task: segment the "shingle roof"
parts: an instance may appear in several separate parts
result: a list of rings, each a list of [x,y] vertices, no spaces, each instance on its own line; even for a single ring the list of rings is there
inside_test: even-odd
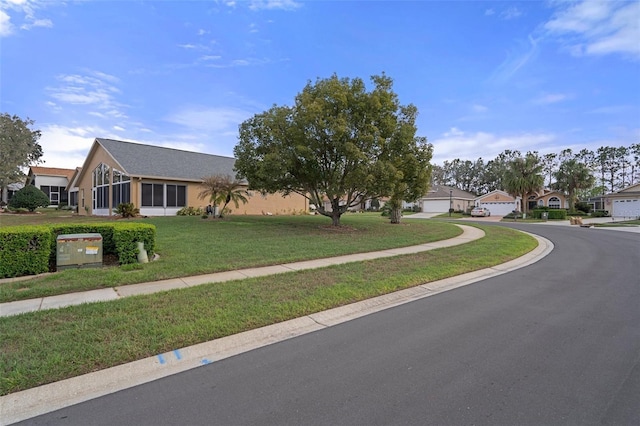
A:
[[[422,199],[437,199],[444,198],[448,199],[450,195],[449,191],[452,190],[452,197],[460,199],[467,199],[472,200],[477,197],[469,192],[461,190],[457,188],[444,185],[433,185],[430,189],[428,193],[423,196]]]
[[[65,177],[69,180],[73,175],[75,173],[75,169],[54,168],[50,167],[32,166],[30,168],[31,174],[36,175],[56,176]]]
[[[125,173],[131,176],[152,177],[158,177],[185,180],[200,180],[205,176],[217,174],[227,174],[235,177],[234,166],[235,162],[234,158],[175,149],[107,139],[97,138],[96,140],[120,165]]]

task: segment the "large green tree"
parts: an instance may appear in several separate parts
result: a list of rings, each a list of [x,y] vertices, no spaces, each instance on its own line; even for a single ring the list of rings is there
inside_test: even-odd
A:
[[[40,130],[33,130],[29,127],[34,125],[34,121],[28,118],[24,120],[15,115],[12,116],[3,112],[0,116],[0,193],[9,184],[24,180],[25,177],[23,169],[40,162],[43,154],[42,149],[38,142],[41,135]]]
[[[586,163],[580,162],[577,157],[565,159],[560,165],[558,171],[554,173],[555,182],[552,186],[553,188],[564,192],[568,194],[569,210],[573,212],[577,199],[577,191],[591,188],[595,183],[595,178]]]
[[[296,97],[293,106],[276,106],[245,121],[240,126],[239,141],[234,151],[238,176],[247,179],[251,189],[267,192],[297,193],[309,199],[310,203],[315,204],[319,213],[332,219],[333,225],[339,225],[341,215],[364,200],[374,198],[391,197],[394,203],[401,197],[413,197],[429,184],[431,148],[424,139],[416,137],[415,118],[418,112],[413,105],[402,106],[392,88],[392,79],[384,75],[370,77],[374,87],[368,92],[362,79],[339,78],[335,75],[326,79],[318,79],[315,83],[309,82]],[[331,208],[325,208],[326,200]]]
[[[509,162],[505,174],[503,183],[506,191],[512,195],[521,197],[521,211],[525,214],[528,210],[528,196],[542,189],[544,184],[543,169],[543,165],[540,158],[536,152],[528,152],[524,157],[520,156],[513,159]]]

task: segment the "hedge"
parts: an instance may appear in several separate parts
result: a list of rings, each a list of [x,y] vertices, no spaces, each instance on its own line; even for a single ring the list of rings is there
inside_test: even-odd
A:
[[[43,273],[49,271],[49,258],[51,249],[52,233],[50,228],[46,226],[15,226],[17,227],[3,228],[0,229],[0,278],[13,277]]]
[[[40,226],[20,226],[3,228],[0,234],[0,278],[12,277],[35,274],[55,270],[57,249],[57,240],[58,235],[74,234],[97,233],[101,234],[103,241],[103,255],[113,254],[118,257],[119,264],[137,263],[137,242],[142,240],[149,256],[154,254],[155,247],[156,229],[154,225],[141,223],[95,223],[93,224],[76,224]]]
[[[553,209],[543,208],[541,209],[533,209],[532,214],[534,219],[541,219],[543,211],[548,213],[548,219],[554,219],[563,220],[567,218],[567,211],[563,209]]]

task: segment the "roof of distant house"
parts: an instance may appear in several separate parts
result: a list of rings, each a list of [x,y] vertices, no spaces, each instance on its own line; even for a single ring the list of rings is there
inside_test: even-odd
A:
[[[96,142],[102,146],[122,168],[122,172],[132,176],[167,178],[182,180],[200,180],[204,177],[216,174],[235,176],[234,166],[235,158],[162,147],[109,139],[97,138]]]
[[[467,199],[472,200],[476,198],[476,195],[469,192],[458,189],[459,188],[443,185],[433,185],[429,190],[421,199],[434,199],[447,198],[451,197],[459,199]]]
[[[58,168],[35,166],[30,166],[30,175],[37,175],[66,177],[69,181],[71,179],[76,170],[74,169],[70,169]]]

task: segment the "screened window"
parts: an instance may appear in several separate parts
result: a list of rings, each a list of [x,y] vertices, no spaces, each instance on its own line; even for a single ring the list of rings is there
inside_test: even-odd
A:
[[[94,209],[109,209],[109,180],[110,170],[109,166],[101,163],[92,171],[93,189],[92,193]]]
[[[172,185],[166,184],[167,200],[167,207],[182,207],[186,206],[186,186],[182,185]]]
[[[557,197],[551,197],[550,199],[549,197],[548,207],[551,208],[556,209],[560,209],[561,207],[560,199]]]
[[[142,206],[151,207],[164,207],[164,184],[156,184],[142,183]]]

